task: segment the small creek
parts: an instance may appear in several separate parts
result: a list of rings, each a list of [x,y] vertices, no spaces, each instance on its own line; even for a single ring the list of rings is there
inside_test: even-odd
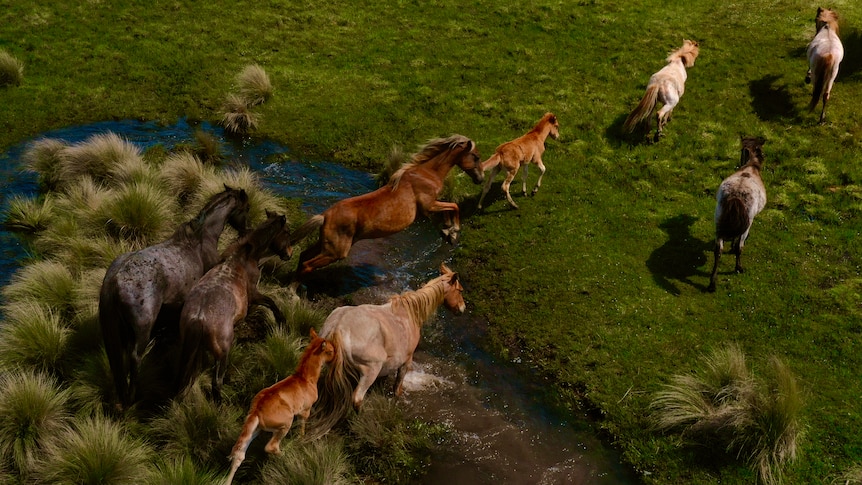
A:
[[[486,323],[469,315],[470,288],[464,290],[469,312],[457,318],[442,310],[423,330],[423,340],[415,358],[414,370],[406,376],[402,404],[409,416],[446,423],[453,431],[452,439],[432,457],[432,464],[417,484],[435,485],[530,484],[620,485],[640,483],[634,472],[621,464],[617,452],[599,440],[586,416],[573,416],[548,407],[541,383],[533,383],[527,371],[514,363],[500,362],[479,348]],[[352,294],[354,301],[380,303],[390,294],[414,289],[437,274],[440,263],[451,259],[451,248],[442,243],[431,221],[420,221],[401,233],[387,238],[356,243],[346,263],[333,269],[323,269],[317,282],[338,295]],[[308,214],[319,212],[338,200],[375,189],[372,176],[328,162],[291,161],[271,164],[271,157],[289,152],[286,148],[270,141],[245,141],[241,143],[225,143],[224,148],[229,160],[246,164],[260,173],[265,187],[284,196],[301,199]],[[220,128],[208,125],[192,126],[184,121],[169,126],[133,121],[97,123],[53,131],[42,135],[75,143],[99,133],[111,131],[143,148],[161,143],[167,150],[180,143],[190,143],[197,127],[224,139]],[[13,195],[33,195],[37,190],[35,176],[18,171],[20,157],[27,145],[23,143],[0,154],[0,206],[4,207]],[[15,236],[0,230],[0,284],[5,284],[26,254]]]

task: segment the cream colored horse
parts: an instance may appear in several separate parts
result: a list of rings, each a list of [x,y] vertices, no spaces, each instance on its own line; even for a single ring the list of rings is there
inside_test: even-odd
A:
[[[814,110],[822,96],[823,105],[819,122],[824,124],[826,107],[831,94],[831,90],[838,73],[839,65],[843,58],[844,52],[843,46],[838,36],[837,16],[833,10],[818,8],[817,15],[815,21],[817,31],[815,37],[808,45],[807,52],[809,67],[805,80],[808,84],[814,76],[814,83],[811,101],[809,105],[809,110]]]
[[[658,127],[655,136],[655,142],[662,136],[664,127],[669,120],[672,110],[679,102],[684,92],[684,87],[687,76],[686,68],[692,67],[699,53],[699,46],[697,42],[685,39],[681,48],[670,54],[667,58],[667,65],[651,76],[645,94],[638,105],[627,118],[623,126],[625,131],[631,133],[640,125],[646,121],[646,131],[650,130],[650,117],[659,102],[664,105],[657,112]]]

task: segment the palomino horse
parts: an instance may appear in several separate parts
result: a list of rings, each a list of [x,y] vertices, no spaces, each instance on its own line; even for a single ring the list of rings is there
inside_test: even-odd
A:
[[[231,244],[223,253],[223,262],[209,270],[190,290],[180,315],[179,333],[181,345],[179,381],[177,387],[181,396],[199,373],[204,352],[208,350],[215,358],[212,375],[212,394],[216,403],[221,401],[221,386],[227,367],[227,358],[233,342],[235,324],[245,317],[251,304],[264,305],[271,310],[277,322],[284,323],[285,319],[274,300],[258,292],[257,283],[260,277],[259,260],[268,253],[275,252],[280,248],[290,248],[286,241],[290,238],[285,232],[286,216],[267,212],[267,219],[248,234]],[[278,254],[285,260],[290,254]]]
[[[646,120],[646,132],[650,130],[650,119],[658,101],[664,105],[657,112],[658,127],[653,141],[658,141],[663,134],[663,128],[669,120],[673,109],[678,103],[684,92],[684,85],[687,78],[686,68],[692,67],[699,53],[698,43],[690,40],[684,40],[681,48],[671,53],[666,59],[667,65],[651,76],[645,94],[637,106],[630,114],[625,121],[623,127],[626,132],[631,133]]]
[[[107,271],[100,290],[99,305],[99,319],[104,343],[120,404],[125,408],[135,400],[139,367],[160,312],[179,312],[191,287],[208,270],[219,261],[218,240],[227,222],[241,234],[245,233],[250,200],[245,191],[225,186],[225,190],[211,197],[196,217],[181,225],[170,238],[159,244],[121,255],[112,262]]]
[[[754,218],[766,206],[766,191],[761,178],[761,171],[764,158],[762,146],[765,142],[764,138],[745,137],[741,139],[742,145],[740,169],[722,182],[718,190],[715,214],[716,238],[714,250],[714,263],[708,291],[714,292],[716,288],[716,277],[724,241],[732,241],[732,252],[736,254],[735,272],[739,273],[744,272],[739,260]]]
[[[545,149],[544,143],[548,135],[555,139],[559,138],[559,125],[556,116],[552,113],[546,113],[536,125],[527,134],[498,146],[493,155],[482,164],[482,170],[492,169],[491,175],[487,179],[479,199],[478,208],[481,209],[483,200],[498,173],[505,167],[507,173],[502,188],[510,205],[514,208],[519,208],[510,195],[509,188],[518,171],[522,166],[523,194],[527,195],[527,171],[530,163],[535,163],[541,172],[532,193],[534,196],[541,184],[542,178],[546,170],[541,157]]]
[[[480,184],[484,177],[475,143],[468,138],[460,135],[454,135],[450,137],[431,140],[407,163],[394,173],[386,185],[372,192],[339,201],[322,213],[312,217],[296,231],[291,239],[291,244],[296,244],[315,230],[319,229],[319,240],[300,254],[295,283],[314,270],[346,258],[353,244],[358,240],[384,237],[399,232],[411,224],[419,214],[443,213],[446,227],[442,230],[444,238],[454,245],[460,230],[459,208],[457,204],[437,200],[443,188],[445,179],[451,168],[457,165],[470,176],[474,183]]]
[[[335,349],[332,343],[318,336],[313,328],[310,332],[311,341],[302,355],[296,373],[257,393],[253,399],[240,435],[231,452],[231,469],[224,485],[230,485],[238,468],[245,458],[245,453],[252,440],[259,434],[260,430],[271,432],[272,436],[265,448],[266,453],[281,454],[280,443],[289,431],[296,416],[302,418],[300,434],[304,435],[306,421],[310,414],[312,407],[318,398],[317,382],[320,376],[323,365],[332,361],[335,356]]]
[[[809,66],[805,81],[810,84],[813,73],[814,83],[812,97],[808,110],[814,110],[822,95],[823,105],[819,122],[824,124],[826,107],[831,94],[831,90],[838,73],[839,65],[843,58],[844,52],[843,46],[838,36],[838,21],[837,16],[833,11],[828,9],[819,8],[815,19],[816,29],[816,35],[807,47],[807,55]]]
[[[320,335],[329,339],[336,348],[336,356],[322,382],[323,388],[320,410],[315,412],[315,429],[319,432],[324,432],[332,427],[345,415],[351,404],[358,410],[370,386],[381,376],[395,375],[394,392],[397,397],[401,395],[404,376],[410,370],[414,353],[420,339],[421,327],[436,311],[442,303],[456,315],[464,312],[463,288],[456,273],[443,264],[440,269],[441,275],[429,281],[420,289],[393,296],[388,303],[377,305],[344,306],[335,309],[324,322]]]

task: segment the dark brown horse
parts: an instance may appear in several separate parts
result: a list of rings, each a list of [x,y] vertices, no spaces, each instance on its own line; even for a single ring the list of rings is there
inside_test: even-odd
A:
[[[714,250],[714,264],[707,290],[713,293],[716,289],[716,278],[720,259],[725,241],[733,242],[731,251],[736,255],[735,272],[740,273],[744,271],[740,262],[741,254],[755,216],[761,212],[767,201],[766,191],[761,176],[764,155],[761,148],[766,139],[751,137],[742,137],[741,142],[742,146],[740,163],[742,168],[722,181],[718,190],[715,217],[716,236]]]
[[[190,289],[197,280],[219,260],[217,244],[225,224],[229,224],[241,234],[245,233],[249,202],[246,191],[225,186],[225,190],[211,197],[195,218],[183,224],[166,241],[150,247],[121,255],[109,266],[100,289],[99,308],[99,319],[105,347],[120,404],[125,408],[136,399],[138,371],[157,319],[162,312],[178,313]]]
[[[246,317],[250,305],[254,304],[266,306],[271,310],[277,322],[282,324],[286,321],[274,300],[258,291],[257,284],[260,277],[259,260],[273,251],[275,247],[290,247],[284,242],[290,238],[285,235],[286,216],[267,212],[267,219],[248,234],[231,244],[223,253],[223,262],[209,270],[190,290],[180,316],[179,331],[181,346],[178,392],[182,395],[199,373],[205,352],[209,351],[215,359],[212,376],[212,391],[215,402],[221,402],[221,386],[227,367],[227,358],[233,343],[235,324]]]
[[[482,183],[484,177],[475,143],[468,138],[460,135],[454,135],[450,137],[431,140],[407,163],[394,173],[387,184],[373,192],[339,201],[324,212],[312,217],[294,233],[290,242],[294,245],[319,228],[319,237],[317,242],[301,253],[295,283],[312,271],[347,257],[351,247],[358,240],[384,237],[401,231],[410,225],[419,214],[427,216],[432,213],[442,213],[444,217],[443,238],[454,244],[457,240],[460,229],[459,208],[457,204],[438,200],[448,173],[454,166],[458,166],[467,173],[476,184]]]
[[[280,443],[289,431],[296,416],[302,418],[300,434],[304,435],[306,421],[310,414],[312,407],[318,398],[317,382],[324,364],[332,361],[335,356],[335,349],[332,343],[318,336],[313,328],[310,332],[311,341],[302,355],[297,369],[294,374],[259,392],[253,399],[240,435],[231,452],[231,469],[224,485],[230,485],[237,470],[244,459],[248,446],[261,430],[272,432],[272,436],[265,448],[266,453],[281,454]]]

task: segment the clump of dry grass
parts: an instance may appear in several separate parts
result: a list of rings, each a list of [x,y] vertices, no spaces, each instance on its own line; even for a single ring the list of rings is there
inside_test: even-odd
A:
[[[51,191],[56,190],[60,183],[60,152],[67,147],[66,143],[60,140],[51,138],[41,138],[29,144],[22,155],[23,169],[39,173],[39,180],[44,189]]]
[[[758,379],[750,372],[744,355],[738,346],[733,345],[715,351],[704,359],[705,369],[697,375],[675,375],[664,389],[656,394],[651,405],[657,427],[664,430],[680,430],[687,440],[704,446],[719,445],[747,462],[759,476],[762,483],[769,485],[781,483],[783,466],[795,460],[801,431],[799,415],[802,406],[800,390],[792,373],[777,357],[770,360],[771,378],[768,382]]]
[[[0,86],[19,86],[23,81],[23,64],[13,56],[4,50],[0,50]]]
[[[246,66],[238,75],[236,79],[239,87],[239,94],[248,107],[256,106],[265,102],[273,96],[274,89],[267,74],[263,68],[256,64]]]
[[[221,123],[227,132],[235,134],[245,134],[257,127],[260,116],[250,111],[249,107],[242,96],[234,94],[229,94],[224,106],[225,113],[222,118]]]

